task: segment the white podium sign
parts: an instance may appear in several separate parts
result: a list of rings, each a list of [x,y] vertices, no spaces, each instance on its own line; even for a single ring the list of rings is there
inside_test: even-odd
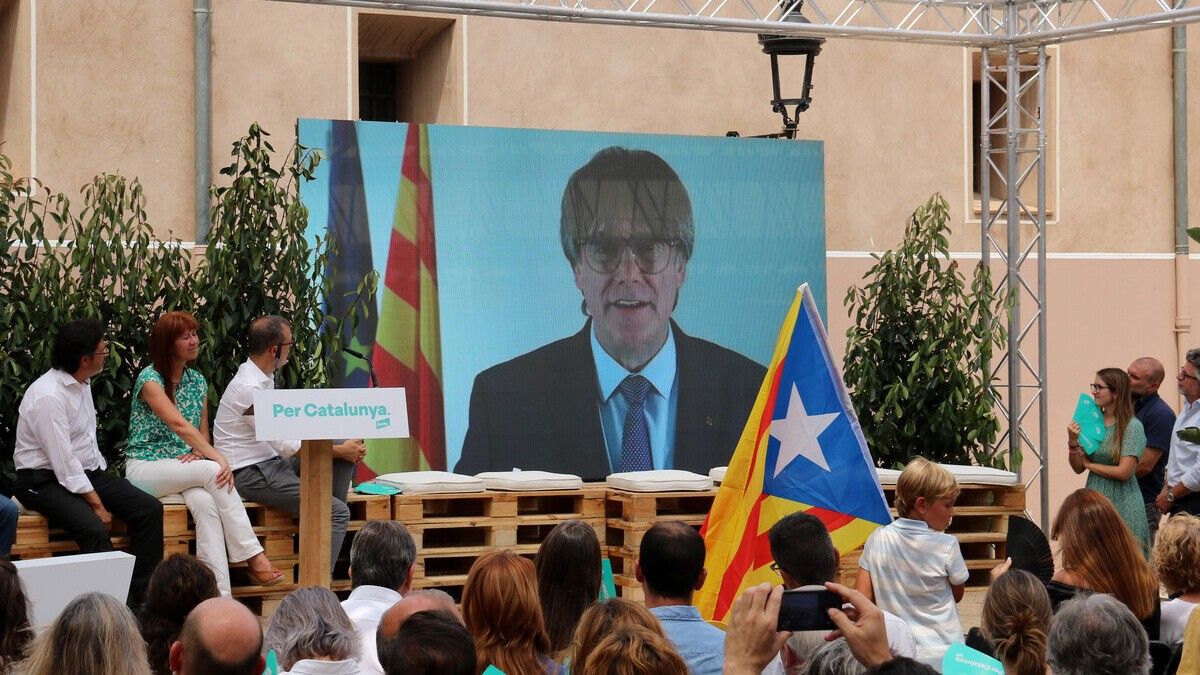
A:
[[[311,440],[361,438],[404,438],[409,436],[405,388],[384,388],[258,390],[254,392],[254,414],[257,440]]]

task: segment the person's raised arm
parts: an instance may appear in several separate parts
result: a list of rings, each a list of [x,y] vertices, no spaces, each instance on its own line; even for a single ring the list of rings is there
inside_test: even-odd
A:
[[[1083,449],[1079,441],[1080,425],[1076,422],[1072,421],[1068,428],[1068,461],[1071,468],[1075,474],[1081,474],[1085,469],[1084,464],[1086,457]]]
[[[728,675],[759,675],[777,653],[791,633],[778,631],[778,620],[783,591],[782,587],[764,583],[747,589],[733,604],[730,610],[729,627],[725,637],[723,674]]]
[[[851,652],[860,663],[869,668],[885,663],[893,659],[888,643],[884,616],[883,612],[859,591],[828,581],[825,585],[828,590],[837,593],[854,607],[857,617],[853,619],[841,609],[830,608],[827,612],[838,629],[826,636],[826,640],[833,640],[839,637],[845,638]]]

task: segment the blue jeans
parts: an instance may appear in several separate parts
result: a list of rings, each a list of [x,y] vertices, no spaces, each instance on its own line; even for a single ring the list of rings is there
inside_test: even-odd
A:
[[[19,515],[17,505],[10,499],[0,494],[0,557],[9,558],[15,539]]]

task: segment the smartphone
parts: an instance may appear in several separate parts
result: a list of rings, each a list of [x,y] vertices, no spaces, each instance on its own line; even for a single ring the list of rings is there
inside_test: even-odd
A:
[[[838,594],[824,589],[805,590],[804,589],[784,590],[778,621],[778,631],[789,631],[831,630],[836,627],[826,612],[830,608],[840,608],[844,602]]]

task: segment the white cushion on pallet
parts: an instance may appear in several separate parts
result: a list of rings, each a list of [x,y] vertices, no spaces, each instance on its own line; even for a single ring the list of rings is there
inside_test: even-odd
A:
[[[1020,482],[1017,474],[1007,471],[985,467],[941,464],[942,466],[952,473],[960,484],[976,484],[1006,486],[1016,485]],[[876,469],[878,476],[882,485],[895,485],[901,472],[900,470],[884,469]]]
[[[581,488],[583,483],[581,478],[575,475],[540,471],[530,471],[514,470],[503,472],[485,472],[476,474],[476,478],[481,479],[487,489],[496,490],[526,491],[569,490]]]
[[[710,490],[713,486],[713,480],[707,476],[680,470],[655,470],[617,473],[609,475],[605,483],[612,488],[638,492],[699,491]]]
[[[485,488],[484,482],[476,477],[441,471],[416,471],[384,474],[376,477],[374,482],[392,486],[408,494],[437,493],[482,492]]]
[[[714,484],[720,484],[726,475],[728,467],[726,465],[721,467],[716,467],[710,470],[708,475]]]

